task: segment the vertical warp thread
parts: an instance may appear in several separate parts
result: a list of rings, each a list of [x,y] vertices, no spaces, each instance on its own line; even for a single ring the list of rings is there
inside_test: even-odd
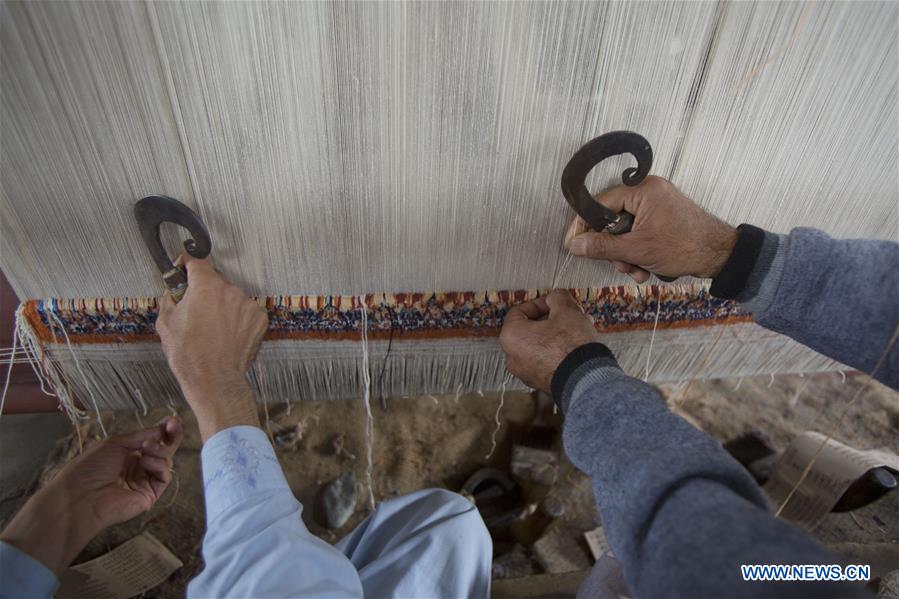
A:
[[[369,372],[369,360],[367,328],[368,324],[367,312],[364,295],[360,295],[361,327],[362,355],[363,401],[366,417],[366,471],[365,476],[370,508],[374,510],[375,504],[372,479],[373,471],[373,417],[370,404],[370,396],[371,382]]]
[[[256,372],[259,383],[259,393],[262,398],[266,432],[274,447],[275,441],[271,428],[270,414],[268,408],[268,398],[265,386],[265,380],[262,363],[257,360],[254,364],[254,368]]]
[[[565,271],[569,265],[574,255],[568,250],[566,256],[558,269],[554,274],[552,279],[551,288],[555,289],[556,285],[561,279]]]
[[[709,348],[704,354],[702,359],[691,375],[683,391],[677,400],[673,402],[675,408],[679,408],[686,402],[687,396],[695,380],[699,375],[714,352],[718,343],[721,339],[724,331],[727,327],[719,327],[720,330],[714,341]]]
[[[419,10],[348,7],[340,13],[347,27],[325,28],[333,9],[318,3],[263,4],[251,12],[259,28],[241,26],[241,5],[224,5],[213,14],[183,3],[94,17],[80,4],[53,6],[63,17],[28,18],[29,11],[10,11],[8,44],[15,57],[3,84],[4,170],[11,192],[4,196],[4,267],[21,297],[80,296],[88,286],[101,295],[147,295],[156,291],[149,259],[117,271],[114,256],[134,256],[131,213],[113,197],[164,172],[171,188],[191,195],[199,214],[217,214],[220,229],[254,242],[221,259],[226,272],[253,283],[255,293],[306,288],[360,293],[368,289],[423,290],[451,280],[457,289],[492,287],[497,280],[544,280],[551,277],[555,256],[543,256],[569,215],[566,206],[539,193],[508,193],[508,180],[521,190],[557,189],[558,169],[579,145],[610,122],[631,122],[661,148],[675,148],[658,166],[685,185],[713,189],[709,208],[724,219],[740,217],[784,229],[811,224],[843,236],[884,235],[895,230],[895,218],[882,218],[896,189],[895,176],[872,181],[862,173],[892,167],[896,152],[845,152],[850,147],[892,147],[894,134],[894,8],[885,2],[864,11],[841,8],[822,10],[785,3],[764,11],[720,10],[708,3],[468,3],[424,3]],[[328,180],[342,181],[349,204],[285,201],[297,190],[316,190]],[[404,258],[365,261],[369,288],[354,273],[355,257],[337,250],[361,231],[369,254]],[[608,269],[584,260],[572,262],[570,283],[619,279]],[[241,143],[219,143],[234,136],[232,116],[267,142],[248,153]],[[90,169],[60,168],[51,179],[40,174],[42,164],[68,164],[66,156],[83,156]],[[633,93],[592,93],[613,88],[637,68],[643,72]],[[455,22],[459,33],[435,45],[429,23]],[[46,102],[60,80],[68,80],[65,115]],[[802,140],[804,172],[763,166],[787,164],[797,150],[794,139]],[[745,190],[756,187],[775,196],[743,209]],[[300,236],[265,235],[277,218]],[[854,200],[855,219],[843,219],[846,198],[884,198],[879,202]],[[768,57],[754,50],[769,40],[789,40]],[[733,157],[710,179],[706,164],[724,154]],[[76,206],[63,190],[84,188],[93,192]],[[620,172],[612,161],[597,168],[597,179]],[[234,80],[266,93],[233,93]],[[228,40],[224,45],[204,33],[221,27]],[[248,193],[257,201],[253,211],[237,209]],[[780,75],[756,70],[774,58]],[[460,228],[471,226],[480,243],[471,244]],[[855,114],[870,115],[848,128],[839,126]],[[83,231],[70,225],[77,213],[86,215]],[[796,193],[822,182],[817,197]],[[317,66],[333,58],[334,68],[322,74]],[[496,257],[471,267],[482,251]],[[104,244],[84,243],[104,232]],[[701,71],[701,94],[692,85]],[[413,210],[409,198],[424,199]],[[852,56],[870,57],[862,66]]]
[[[147,416],[148,412],[148,408],[146,403],[143,399],[142,394],[140,390],[136,388],[132,389],[133,393],[137,398],[139,402],[142,409],[142,415]],[[145,428],[140,412],[141,411],[136,405],[134,411],[136,419],[141,429]]]
[[[660,315],[661,299],[661,287],[658,287],[658,292],[656,300],[657,302],[657,307],[651,336],[647,354],[644,376],[643,381],[648,381],[650,370],[652,352]]]

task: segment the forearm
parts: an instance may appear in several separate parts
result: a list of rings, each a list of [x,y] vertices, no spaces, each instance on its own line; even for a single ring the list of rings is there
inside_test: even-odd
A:
[[[834,563],[833,557],[798,530],[771,515],[762,493],[746,471],[721,448],[720,444],[669,411],[660,395],[649,385],[625,375],[602,345],[595,344],[574,350],[557,370],[553,380],[553,394],[565,414],[563,437],[566,451],[573,463],[591,477],[609,545],[621,563],[627,581],[635,596],[736,596],[766,592],[761,583],[743,583],[739,565],[757,563]],[[803,592],[821,591],[820,585]]]
[[[869,240],[835,240],[818,231],[807,229],[796,229],[789,235],[777,235],[743,225],[735,249],[710,289],[713,295],[739,301],[754,314],[756,321],[767,328],[786,335],[827,356],[868,373],[873,370],[883,355],[884,360],[875,377],[893,388],[899,388],[899,351],[885,352],[899,324],[899,243]]]
[[[26,503],[0,535],[0,540],[16,548],[37,560],[57,576],[61,574],[94,536],[101,531],[92,523],[96,520],[91,514],[91,506],[84,505],[81,497],[73,496],[63,488],[51,482],[31,498]]]

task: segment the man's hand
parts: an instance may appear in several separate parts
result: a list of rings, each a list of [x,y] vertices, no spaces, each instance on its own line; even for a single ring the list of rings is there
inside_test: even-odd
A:
[[[127,521],[149,510],[164,493],[172,479],[172,457],[183,439],[181,424],[177,417],[170,417],[155,427],[109,438],[93,445],[80,456],[66,465],[59,474],[30,499],[0,535],[0,539],[20,549],[45,565],[59,575],[93,537],[109,526]]]
[[[650,272],[665,276],[675,277],[689,275],[705,278],[714,278],[720,272],[731,253],[737,238],[737,230],[706,212],[665,179],[652,176],[636,187],[619,186],[600,194],[596,200],[615,212],[626,211],[635,216],[632,232],[620,235],[589,231],[581,218],[574,219],[565,236],[565,245],[573,255],[611,261],[619,272],[628,274],[639,283],[646,281]]]
[[[188,258],[186,262],[189,284],[183,299],[176,305],[167,294],[160,299],[160,312],[156,325],[167,360],[190,406],[197,417],[201,435],[204,441],[222,429],[242,424],[259,426],[255,402],[245,374],[257,352],[267,328],[267,316],[264,309],[216,272],[208,261]]]
[[[549,393],[553,375],[557,367],[570,352],[584,344],[599,341],[599,335],[593,326],[593,320],[583,312],[580,306],[567,290],[555,290],[548,295],[513,307],[506,315],[500,336],[500,344],[506,355],[506,364],[509,371],[528,385]]]

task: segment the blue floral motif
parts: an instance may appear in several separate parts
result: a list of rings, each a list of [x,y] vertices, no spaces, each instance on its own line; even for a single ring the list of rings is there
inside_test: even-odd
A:
[[[220,465],[205,483],[206,490],[215,482],[221,480],[229,484],[247,484],[252,490],[256,488],[261,461],[268,461],[277,464],[277,460],[274,456],[262,453],[248,440],[232,430],[228,432],[228,440],[227,445],[218,450],[216,460]]]

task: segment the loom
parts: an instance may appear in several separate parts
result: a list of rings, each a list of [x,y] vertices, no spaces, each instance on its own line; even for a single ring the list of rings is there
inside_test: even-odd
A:
[[[2,5],[2,267],[20,299],[18,337],[51,392],[74,414],[74,397],[89,409],[133,409],[178,402],[181,394],[164,363],[153,325],[162,285],[131,214],[136,199],[153,194],[173,196],[193,208],[210,228],[215,265],[269,310],[270,332],[250,375],[262,402],[499,390],[506,376],[496,337],[506,308],[549,287],[573,288],[628,372],[655,382],[839,369],[843,366],[757,326],[739,306],[710,298],[706,281],[635,286],[604,263],[570,258],[560,243],[571,212],[558,190],[562,168],[580,144],[606,130],[633,129],[653,141],[655,174],[668,178],[708,210],[733,224],[748,222],[779,232],[810,225],[842,237],[897,238],[897,35],[899,4],[892,2],[511,2],[93,3],[7,2]],[[591,174],[591,188],[601,190],[629,165],[626,157],[606,162]],[[179,231],[169,230],[165,241],[176,248]]]

